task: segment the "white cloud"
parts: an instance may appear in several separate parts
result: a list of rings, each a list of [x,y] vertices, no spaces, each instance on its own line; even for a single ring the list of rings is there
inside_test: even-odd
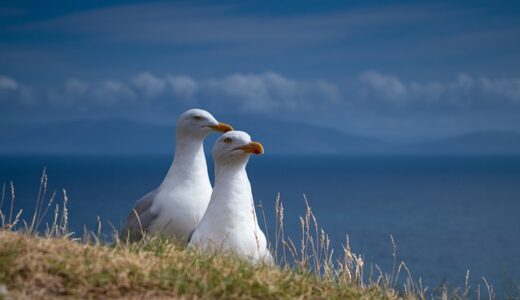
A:
[[[490,79],[483,77],[478,82],[480,86],[484,92],[493,95],[499,95],[504,97],[515,103],[520,103],[520,78],[512,78],[494,79]]]
[[[132,84],[140,90],[144,94],[149,97],[153,97],[158,95],[163,92],[166,85],[166,81],[147,72],[142,73],[138,74],[132,78]]]
[[[372,71],[366,71],[359,75],[360,81],[365,84],[369,86],[376,95],[382,99],[402,103],[406,100],[408,90],[406,86],[402,83],[400,79],[396,77],[382,74],[378,72]]]
[[[177,95],[183,98],[192,98],[198,90],[198,85],[195,80],[188,76],[177,76],[167,75],[166,80],[175,95]]]
[[[105,80],[98,83],[93,86],[91,92],[93,96],[93,100],[97,102],[95,103],[102,106],[111,106],[116,104],[119,102],[123,102],[126,100],[133,99],[137,98],[133,90],[125,83],[121,81],[113,80]]]
[[[160,76],[145,72],[130,76],[128,80],[110,79],[98,81],[87,81],[71,77],[58,87],[47,88],[11,82],[0,76],[3,87],[0,91],[1,97],[10,101],[1,101],[1,108],[18,108],[22,111],[30,107],[40,107],[52,111],[64,111],[72,115],[76,112],[103,113],[103,115],[138,115],[145,113],[165,116],[171,112],[195,106],[205,107],[216,113],[226,111],[260,114],[269,116],[282,115],[290,120],[311,120],[318,122],[335,124],[341,118],[384,115],[386,119],[394,117],[388,110],[397,108],[402,116],[418,114],[450,113],[484,111],[489,107],[497,111],[520,111],[520,78],[499,78],[475,77],[462,73],[447,82],[425,81],[406,81],[400,78],[375,71],[367,71],[362,73],[353,81],[340,85],[324,80],[302,80],[285,76],[275,72],[243,74],[239,73],[216,78],[198,79],[185,75],[170,75]],[[146,101],[147,97],[153,97],[153,101]]]
[[[473,78],[468,75],[464,73],[459,73],[456,78],[456,80],[453,84],[454,89],[464,93],[468,93],[471,92],[475,85]]]
[[[512,105],[520,104],[520,78],[513,78],[491,79],[484,77],[476,78],[464,73],[459,73],[453,81],[441,83],[439,82],[413,82],[407,83],[397,77],[388,75],[373,71],[368,71],[360,74],[359,79],[364,90],[368,90],[368,93],[361,93],[365,98],[381,100],[387,103],[401,106],[428,107],[432,105],[438,105],[450,107],[465,107],[495,104],[500,107],[500,103]]]
[[[273,108],[273,101],[269,94],[268,88],[261,76],[255,75],[248,75],[236,74],[222,78],[209,80],[206,85],[210,93],[216,94],[220,94],[225,97],[224,101],[228,101],[232,100],[234,102],[238,101],[242,109],[257,111],[264,111]]]
[[[13,90],[19,89],[18,88],[18,83],[13,79],[9,77],[0,75],[0,89]]]
[[[303,81],[287,78],[275,72],[268,72],[260,74],[235,74],[223,78],[207,80],[204,85],[208,94],[219,95],[225,101],[232,103],[243,111],[266,112],[278,110],[286,110],[295,112],[313,109],[320,102],[323,104],[332,103],[337,100],[338,91],[334,84],[323,81]]]
[[[89,82],[75,78],[69,78],[65,83],[63,87],[49,90],[47,95],[40,95],[40,102],[47,100],[48,104],[62,109],[66,108],[71,109],[77,109],[83,111],[88,111],[93,108],[100,108],[104,109],[118,105],[123,103],[128,104],[130,100],[138,99],[137,95],[130,87],[130,85],[122,81],[109,79],[95,82]]]

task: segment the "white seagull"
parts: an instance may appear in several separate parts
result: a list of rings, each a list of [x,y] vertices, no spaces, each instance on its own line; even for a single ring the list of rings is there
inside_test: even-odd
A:
[[[176,135],[175,155],[168,173],[159,187],[138,200],[132,211],[129,215],[122,231],[122,238],[132,241],[139,240],[144,232],[153,235],[160,235],[170,237],[182,244],[186,244],[190,233],[194,230],[204,213],[208,205],[212,191],[207,169],[206,159],[203,148],[203,139],[214,131],[225,132],[234,129],[229,125],[218,122],[209,112],[199,109],[191,109],[182,114],[177,122]]]
[[[188,246],[205,252],[217,250],[231,252],[251,260],[254,263],[262,262],[273,263],[273,258],[267,247],[267,241],[265,235],[259,227],[256,216],[251,186],[246,170],[247,163],[251,154],[261,154],[265,151],[259,142],[252,142],[250,137],[247,133],[240,131],[231,131],[222,135],[217,141],[213,149],[213,156],[215,164],[215,183],[208,208],[202,219],[190,238]]]

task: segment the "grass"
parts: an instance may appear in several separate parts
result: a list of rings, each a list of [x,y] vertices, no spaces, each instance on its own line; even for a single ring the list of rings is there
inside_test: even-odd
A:
[[[301,235],[297,239],[284,235],[284,209],[279,197],[276,202],[276,235],[271,247],[275,254],[276,266],[262,265],[255,266],[229,253],[207,254],[177,246],[166,239],[146,237],[140,242],[131,244],[119,239],[117,231],[113,226],[113,241],[107,243],[100,240],[100,222],[96,233],[85,230],[81,237],[76,236],[68,230],[67,194],[64,190],[61,203],[56,203],[56,193],[47,194],[47,176],[44,170],[36,203],[36,210],[28,223],[22,219],[22,212],[14,211],[15,192],[13,184],[3,185],[0,208],[6,203],[10,203],[4,214],[0,209],[0,298],[33,299],[80,298],[169,298],[282,299],[494,299],[493,287],[484,280],[482,288],[470,289],[468,283],[469,271],[466,277],[466,285],[458,289],[448,289],[445,285],[435,288],[423,287],[420,279],[416,281],[404,262],[398,262],[394,243],[394,266],[389,274],[385,273],[376,266],[378,276],[365,277],[363,256],[351,252],[347,236],[340,258],[334,254],[327,234],[321,229],[306,200],[306,214],[300,218]],[[49,212],[53,212],[51,224],[43,223]]]
[[[298,272],[289,272],[275,267],[263,266],[253,266],[247,262],[228,255],[205,255],[180,248],[163,240],[150,240],[141,244],[107,246],[79,243],[66,238],[45,238],[5,231],[0,234],[0,254],[1,259],[0,280],[4,282],[14,298],[69,298],[112,298],[151,297],[223,298],[234,299],[254,298],[267,299],[297,298],[322,299],[337,298],[346,299],[392,299],[397,298],[389,292],[375,286],[367,289],[362,289],[329,281],[323,281],[312,273]]]

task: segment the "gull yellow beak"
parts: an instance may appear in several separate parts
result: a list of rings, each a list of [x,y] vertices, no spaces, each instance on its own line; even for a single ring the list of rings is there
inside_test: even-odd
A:
[[[216,131],[222,132],[226,132],[234,130],[233,129],[233,127],[227,124],[223,123],[219,123],[218,125],[214,125],[210,126],[209,127]]]
[[[240,149],[247,153],[253,153],[257,155],[263,154],[264,152],[264,150],[263,145],[257,142],[251,142],[248,144],[240,147],[237,149]]]

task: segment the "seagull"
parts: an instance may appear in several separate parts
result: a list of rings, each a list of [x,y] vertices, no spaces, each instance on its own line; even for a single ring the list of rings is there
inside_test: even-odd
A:
[[[260,143],[251,141],[250,135],[241,131],[229,131],[221,136],[216,142],[212,152],[215,164],[215,183],[208,207],[202,219],[190,237],[189,247],[207,252],[217,250],[232,252],[255,263],[273,263],[273,258],[267,247],[266,237],[258,225],[250,182],[246,170],[246,166],[251,154],[259,155],[264,152],[263,147]]]
[[[169,171],[159,187],[146,195],[138,201],[128,216],[122,231],[122,238],[134,241],[142,239],[144,233],[169,237],[181,244],[186,244],[190,233],[194,230],[204,213],[208,205],[212,191],[207,169],[207,165],[203,148],[203,141],[211,132],[226,132],[234,129],[229,125],[218,122],[209,112],[199,109],[190,109],[182,114],[177,121],[175,155]]]

